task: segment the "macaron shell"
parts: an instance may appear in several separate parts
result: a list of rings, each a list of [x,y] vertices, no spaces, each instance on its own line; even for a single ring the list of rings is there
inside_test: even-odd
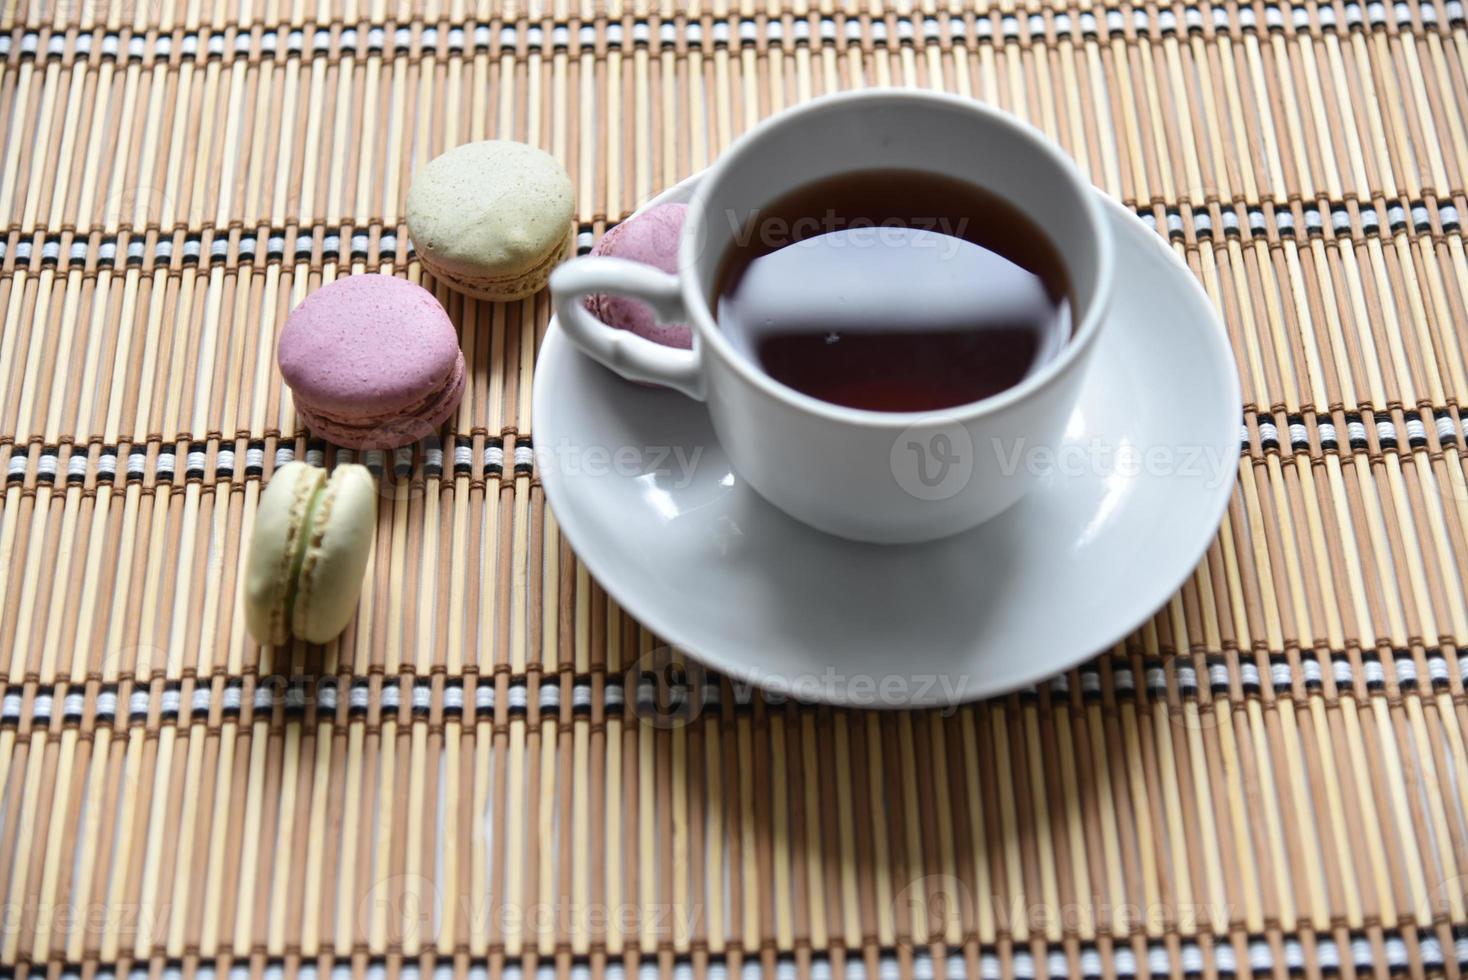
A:
[[[491,140],[461,145],[430,161],[412,180],[406,203],[406,217],[410,236],[421,261],[437,276],[450,283],[491,279],[515,279],[533,272],[553,254],[557,253],[574,217],[574,190],[570,177],[555,157],[535,147],[514,141]]]
[[[311,498],[326,479],[324,471],[301,462],[290,462],[277,470],[261,495],[256,511],[244,579],[244,605],[248,632],[262,645],[281,646],[290,640],[291,625],[286,616],[286,605],[291,591],[294,556]]]
[[[424,261],[425,268],[456,291],[475,298],[492,302],[507,302],[529,297],[544,288],[552,271],[573,253],[575,238],[574,228],[568,228],[562,247],[549,255],[535,268],[526,273],[505,277],[460,275],[448,270],[434,267],[429,261]]]
[[[315,290],[290,313],[281,331],[277,352],[281,371],[298,404],[316,414],[337,418],[382,417],[414,407],[443,387],[462,358],[456,330],[446,311],[430,292],[406,280],[375,273],[340,278]]]
[[[311,643],[327,643],[341,633],[355,613],[376,531],[377,488],[366,466],[346,464],[336,467],[318,501],[297,586],[292,625],[294,634]]]
[[[678,244],[687,208],[684,203],[670,203],[657,206],[633,216],[610,229],[593,248],[591,254],[611,256],[640,262],[670,273],[676,273]],[[608,293],[589,296],[586,305],[603,322],[666,346],[686,349],[692,346],[692,328],[686,323],[659,323],[650,307],[641,301],[630,297]]]
[[[466,371],[463,359],[460,354],[454,372],[444,386],[411,411],[353,421],[318,414],[302,404],[297,404],[297,414],[312,433],[338,446],[356,449],[389,449],[412,444],[433,434],[453,413],[460,403],[466,384]]]

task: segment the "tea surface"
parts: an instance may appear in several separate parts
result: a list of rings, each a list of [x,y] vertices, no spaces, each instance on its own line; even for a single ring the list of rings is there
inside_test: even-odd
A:
[[[871,411],[908,412],[949,408],[982,400],[1016,385],[1057,354],[1071,334],[1070,302],[1063,268],[1050,240],[1029,218],[998,196],[967,182],[912,170],[864,170],[824,179],[783,196],[750,217],[722,259],[714,305],[718,325],[734,345],[775,380],[823,401]]]

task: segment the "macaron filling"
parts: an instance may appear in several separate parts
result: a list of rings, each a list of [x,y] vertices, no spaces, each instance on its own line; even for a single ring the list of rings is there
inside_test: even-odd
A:
[[[445,421],[457,407],[462,396],[466,377],[465,363],[460,353],[452,370],[442,384],[417,401],[403,408],[370,414],[347,414],[319,409],[308,400],[297,396],[297,412],[312,430],[331,441],[357,448],[388,448],[405,443],[400,437],[406,435],[406,443],[426,435]]]
[[[339,426],[357,428],[367,428],[406,418],[426,418],[434,413],[457,386],[466,368],[461,354],[453,369],[441,384],[416,401],[403,407],[375,413],[346,414],[318,408],[307,400],[297,399],[312,416]]]
[[[313,528],[317,511],[328,486],[327,481],[319,481],[312,492],[301,520],[300,526],[296,529],[296,536],[283,604],[284,621],[289,624],[294,622],[295,605],[300,586],[302,574],[308,551],[308,546],[313,536]]]
[[[549,253],[534,266],[523,272],[506,275],[476,275],[469,272],[439,267],[431,269],[434,275],[456,289],[476,295],[511,296],[521,296],[531,294],[543,287],[553,269],[574,252],[575,230],[570,229],[560,247]]]

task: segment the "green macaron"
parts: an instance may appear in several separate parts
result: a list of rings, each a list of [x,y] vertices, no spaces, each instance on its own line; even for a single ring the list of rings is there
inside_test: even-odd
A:
[[[505,140],[488,140],[458,146],[428,162],[414,177],[406,200],[406,222],[418,257],[428,272],[454,289],[483,300],[502,301],[523,298],[543,288],[553,268],[569,256],[574,240],[574,193],[571,179],[555,157],[531,145]]]
[[[293,635],[311,643],[325,643],[341,633],[354,614],[372,545],[376,521],[376,488],[365,466],[350,464],[337,466],[328,479],[326,471],[302,462],[291,462],[277,470],[260,499],[247,561],[244,587],[247,629],[260,644],[280,646]]]

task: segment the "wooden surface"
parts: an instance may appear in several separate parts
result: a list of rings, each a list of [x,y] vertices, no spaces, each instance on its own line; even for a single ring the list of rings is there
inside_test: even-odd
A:
[[[730,977],[748,970],[785,978],[1450,973],[1468,961],[1467,503],[1462,408],[1468,387],[1468,264],[1461,227],[1468,160],[1468,41],[1461,3],[1117,6],[766,3],[689,8],[319,0],[5,0],[0,15],[0,468],[0,969],[175,975],[387,974]],[[703,166],[756,119],[821,92],[879,84],[944,88],[1023,114],[1066,147],[1095,182],[1165,232],[1223,313],[1241,372],[1246,406],[1237,492],[1214,546],[1181,593],[1123,644],[1040,689],[950,712],[867,714],[776,703],[708,677],[677,716],[643,698],[638,677],[667,656],[581,569],[546,509],[530,459],[529,385],[547,303],[468,304],[422,276],[401,224],[411,172],[449,145],[499,135],[541,144],[562,159],[577,182],[582,247],[640,201]],[[358,621],[328,649],[260,650],[244,637],[237,576],[262,481],[285,458],[338,458],[305,438],[273,363],[283,313],[324,279],[372,270],[434,287],[459,325],[473,381],[437,448],[385,459],[379,536]]]

